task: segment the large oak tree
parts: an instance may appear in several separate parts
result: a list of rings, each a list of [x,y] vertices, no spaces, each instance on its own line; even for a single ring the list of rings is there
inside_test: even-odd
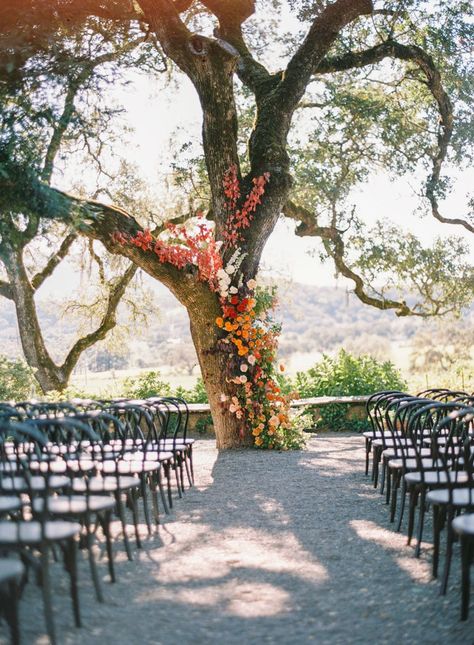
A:
[[[256,276],[265,244],[282,213],[298,222],[296,234],[318,236],[340,272],[354,282],[356,295],[367,304],[395,311],[397,315],[436,315],[467,304],[473,292],[472,270],[463,259],[465,244],[453,240],[426,250],[413,237],[403,238],[395,230],[379,229],[372,245],[348,204],[350,189],[383,165],[395,172],[425,170],[423,198],[435,220],[456,227],[467,235],[474,232],[472,216],[443,214],[441,204],[448,187],[441,170],[447,160],[460,162],[468,156],[469,125],[468,48],[470,24],[468,2],[453,2],[446,6],[436,2],[345,0],[330,2],[290,1],[290,11],[301,23],[284,44],[288,53],[283,69],[274,70],[255,54],[256,38],[271,50],[278,35],[260,30],[253,20],[256,9],[272,7],[278,13],[284,3],[247,0],[49,0],[19,0],[4,3],[0,9],[0,29],[5,42],[1,56],[3,82],[13,86],[28,70],[28,61],[39,51],[53,53],[57,43],[82,29],[90,20],[113,40],[124,41],[128,31],[143,30],[145,44],[153,38],[170,61],[193,82],[202,110],[202,144],[208,195],[207,217],[215,224],[215,240],[224,241],[228,227],[228,199],[222,179],[235,167],[243,198],[250,192],[255,178],[270,174],[265,193],[249,227],[242,230],[238,245],[245,255],[233,280],[236,285]],[[220,296],[203,281],[192,263],[180,270],[148,250],[118,241],[141,232],[144,226],[131,211],[59,190],[10,146],[2,146],[0,153],[0,212],[22,215],[28,223],[36,218],[64,222],[81,234],[100,241],[110,253],[122,255],[168,287],[189,312],[191,331],[211,406],[219,448],[233,448],[249,441],[248,435],[241,436],[241,422],[221,404],[221,394],[232,396],[233,386],[226,377],[227,355],[218,349],[221,332],[214,322],[221,312]],[[395,277],[390,292],[380,292],[375,277],[379,271],[407,281],[418,290],[419,301],[394,297]],[[310,144],[304,147],[292,134],[300,124]],[[222,245],[224,266],[236,249]],[[351,256],[347,246],[360,251],[358,260]],[[248,140],[245,152],[241,146],[243,136]],[[201,26],[198,33],[190,26]]]

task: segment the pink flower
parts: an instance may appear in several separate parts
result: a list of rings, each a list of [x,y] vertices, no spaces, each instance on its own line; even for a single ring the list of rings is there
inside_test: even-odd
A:
[[[248,356],[247,360],[250,365],[254,365],[256,363],[256,359],[254,355],[249,355],[251,356]]]
[[[256,288],[257,284],[256,280],[255,279],[251,279],[246,282],[247,286],[250,290],[254,290]]]
[[[248,365],[246,363],[242,363],[240,366],[240,370],[243,372],[247,372],[248,370]]]

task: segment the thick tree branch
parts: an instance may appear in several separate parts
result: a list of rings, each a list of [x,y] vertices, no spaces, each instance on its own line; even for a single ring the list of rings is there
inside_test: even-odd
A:
[[[77,238],[77,233],[69,233],[63,240],[59,248],[48,260],[44,268],[33,276],[31,280],[31,285],[35,291],[42,285],[47,278],[51,276],[56,268],[66,256],[72,244]]]
[[[70,350],[64,362],[60,368],[64,375],[67,382],[80,357],[87,349],[106,337],[107,333],[113,329],[117,324],[116,315],[118,306],[127,288],[134,276],[138,268],[134,263],[131,263],[122,276],[111,285],[107,300],[106,310],[97,328],[77,341]]]
[[[284,111],[292,111],[297,106],[305,92],[313,71],[328,51],[342,29],[362,15],[370,15],[373,10],[372,0],[336,0],[321,12],[314,21],[306,37],[287,65],[283,79],[277,90],[278,97]]]
[[[195,56],[192,48],[193,36],[179,16],[180,9],[179,4],[175,5],[171,0],[136,0],[144,13],[145,18],[156,35],[166,55],[170,57],[184,72],[191,76],[194,76],[195,70]]]
[[[318,237],[323,241],[326,251],[332,258],[339,273],[354,282],[354,294],[364,303],[382,310],[393,309],[398,317],[410,316],[429,317],[437,314],[433,312],[421,312],[409,307],[406,302],[382,298],[376,298],[370,295],[366,291],[363,279],[345,263],[345,245],[340,231],[334,226],[318,226],[315,215],[306,209],[288,200],[283,209],[284,216],[299,222],[295,232],[299,236],[311,236]]]
[[[87,237],[101,241],[109,252],[125,256],[155,278],[163,282],[182,302],[183,294],[188,291],[189,282],[195,283],[192,273],[188,275],[168,264],[160,263],[157,256],[131,245],[121,245],[113,235],[118,232],[134,236],[143,229],[134,218],[121,208],[91,200],[81,199],[54,188],[42,182],[27,169],[15,166],[10,160],[2,158],[0,153],[0,210],[4,199],[6,204],[12,199],[27,212],[34,212],[37,216],[45,219],[61,221],[72,226]]]
[[[420,47],[413,45],[406,45],[390,40],[360,52],[349,52],[341,56],[324,59],[317,65],[315,71],[317,75],[353,69],[375,64],[388,57],[415,63],[422,72],[426,83],[437,105],[440,117],[437,139],[437,148],[435,153],[432,157],[432,169],[427,181],[425,193],[430,203],[433,216],[440,222],[464,227],[469,232],[474,233],[474,225],[463,218],[449,218],[442,215],[439,209],[437,194],[439,188],[442,165],[447,156],[450,141],[452,136],[454,119],[452,104],[443,86],[441,76],[432,58]]]

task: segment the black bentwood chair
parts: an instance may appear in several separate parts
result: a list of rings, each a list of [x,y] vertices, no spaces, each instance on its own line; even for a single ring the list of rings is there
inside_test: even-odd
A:
[[[24,565],[18,560],[11,558],[0,558],[0,612],[4,617],[10,629],[11,641],[12,645],[20,645],[20,634],[18,618],[18,604],[20,583],[25,571]]]
[[[470,586],[470,567],[474,561],[474,512],[456,517],[452,523],[452,527],[455,533],[460,537],[461,549],[461,620],[467,620],[469,612]]]
[[[66,476],[51,475],[47,472],[32,473],[30,466],[32,455],[38,460],[47,449],[47,440],[37,429],[25,424],[0,424],[0,456],[2,463],[15,461],[15,471],[0,471],[0,493],[23,495],[27,498],[30,509],[36,500],[43,499],[43,512],[36,514],[34,520],[0,520],[0,550],[7,552],[19,552],[24,560],[28,562],[37,569],[41,583],[46,627],[52,645],[57,643],[53,616],[49,562],[53,546],[59,546],[63,552],[65,568],[70,578],[70,590],[76,627],[81,626],[77,580],[77,567],[76,558],[77,544],[76,539],[82,529],[79,523],[60,520],[50,521],[47,514],[47,504],[52,492],[68,485],[69,480]],[[33,556],[39,553],[39,560]]]

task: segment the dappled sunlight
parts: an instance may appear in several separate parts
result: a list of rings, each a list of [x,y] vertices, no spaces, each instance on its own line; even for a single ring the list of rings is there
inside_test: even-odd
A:
[[[185,542],[181,541],[171,554],[169,550],[163,551],[158,550],[153,552],[153,560],[160,565],[160,576],[174,584],[180,584],[191,580],[195,581],[222,578],[229,575],[236,569],[258,570],[265,572],[290,575],[317,584],[324,582],[328,579],[327,571],[309,552],[304,549],[292,532],[281,532],[276,540],[274,535],[248,527],[224,529],[217,535],[208,528],[194,527],[193,533],[189,531]],[[206,543],[206,535],[210,536],[210,541]]]
[[[351,520],[349,524],[361,539],[375,543],[383,548],[393,552],[395,564],[415,582],[427,584],[431,581],[431,566],[426,560],[419,558],[415,558],[412,553],[405,555],[401,552],[406,550],[407,546],[406,542],[407,540],[406,535],[382,527],[374,522],[365,520]]]
[[[400,568],[414,581],[419,583],[426,584],[431,581],[431,566],[427,561],[415,558],[412,556],[399,556],[394,559],[395,561]]]
[[[271,532],[247,527],[230,527],[219,531],[203,525],[188,526],[186,540],[181,539],[179,546],[171,545],[165,549],[154,549],[150,557],[156,566],[153,574],[159,583],[156,587],[149,588],[138,598],[138,602],[172,602],[187,606],[191,605],[216,610],[223,614],[245,617],[257,617],[274,616],[292,611],[295,601],[289,589],[298,581],[318,587],[329,580],[328,572],[300,542],[292,531]],[[274,500],[261,500],[264,512],[273,514],[279,511],[281,505]]]
[[[175,602],[186,606],[193,605],[208,608],[219,609],[220,613],[246,618],[269,617],[286,613],[291,610],[291,599],[288,593],[276,585],[253,581],[247,582],[233,579],[220,584],[206,585],[193,588],[183,587],[176,589],[170,589],[168,585],[164,585],[143,597],[143,601],[156,601]]]

